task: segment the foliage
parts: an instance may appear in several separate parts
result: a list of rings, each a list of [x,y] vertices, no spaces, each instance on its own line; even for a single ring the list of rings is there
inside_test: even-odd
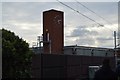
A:
[[[13,33],[13,32],[3,29],[2,30],[2,78],[30,78],[31,74],[31,63],[32,55],[32,51],[29,50],[29,46],[28,43],[21,38],[20,38]]]

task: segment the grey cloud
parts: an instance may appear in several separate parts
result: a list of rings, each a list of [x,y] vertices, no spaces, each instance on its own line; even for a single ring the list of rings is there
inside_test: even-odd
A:
[[[87,45],[92,46],[90,45],[95,45],[95,40],[94,39],[90,37],[87,37],[83,38],[81,37],[75,41],[75,43],[76,41],[78,45]]]
[[[96,12],[96,13],[104,17],[107,17],[103,15],[100,14],[106,13],[104,14],[116,14],[116,13],[118,10],[117,6],[118,7],[117,3],[118,4],[117,2],[84,2],[83,4],[85,5],[92,10]],[[111,10],[112,10],[112,11],[111,12]]]
[[[114,45],[114,39],[111,37],[107,37],[109,38],[105,37],[103,38],[97,38],[96,40],[98,41],[99,45],[99,46],[108,47],[112,48]]]
[[[23,27],[14,25],[10,24],[12,25],[8,24],[3,24],[3,28],[8,29],[14,32],[16,32],[14,33],[19,35],[20,36],[24,36],[22,37],[27,36],[29,36],[34,35],[34,36],[41,33],[41,31],[39,27],[40,26],[35,26],[32,28],[27,29],[23,29],[21,28]]]
[[[87,30],[87,28],[83,26],[79,26],[81,27],[78,27],[72,31],[71,35],[69,36],[72,37],[81,37],[90,36],[94,36],[98,35],[98,32],[96,31],[91,31]]]
[[[17,3],[3,3],[3,22],[7,22],[9,20],[14,20],[18,22],[35,22],[39,19],[39,23],[40,22],[40,18],[38,18],[36,16],[36,12],[31,10],[35,10],[34,9],[33,7],[32,9],[32,4],[28,3],[19,3],[15,2]],[[29,6],[30,4],[31,6]]]
[[[118,13],[118,9],[117,2],[105,2],[107,3],[103,2],[98,2],[100,3],[96,2],[84,2],[83,4],[96,13],[96,14],[93,13],[87,10],[86,11],[87,16],[95,20],[95,21],[104,25],[105,24],[110,24],[110,23],[114,24],[116,22],[117,22]],[[97,14],[101,16],[105,19],[106,19],[106,21],[96,15]],[[111,22],[109,23],[107,22]]]
[[[42,20],[42,12],[48,8],[48,9],[53,8],[59,4],[54,2],[45,2],[47,3],[41,2],[20,2],[22,3],[18,2],[13,2],[15,3],[9,2],[5,2],[4,4],[3,2],[2,8],[3,8],[2,12],[3,16],[2,14],[3,18],[3,22],[7,22],[9,20],[15,20],[19,22],[31,22],[29,23],[33,22],[31,23],[41,22]],[[49,3],[49,5],[47,4]]]
[[[93,37],[95,37],[96,35],[98,35],[98,32],[97,31],[90,31],[87,28],[89,28],[88,26],[80,26],[78,27],[72,31],[70,36],[66,36],[67,38],[72,38],[73,37],[77,39],[73,42],[76,43],[77,45],[89,45],[89,46],[92,46],[95,45],[95,39]],[[77,38],[76,38],[77,37]]]
[[[114,39],[111,37],[98,37],[100,38],[96,38],[96,41],[100,44],[97,46],[107,47],[112,48],[114,45]]]
[[[98,44],[104,44],[102,45],[107,44],[112,44],[114,40],[112,37],[100,37],[95,39],[100,43]]]
[[[111,37],[100,37],[96,39],[99,41],[104,41],[113,40],[113,38]]]

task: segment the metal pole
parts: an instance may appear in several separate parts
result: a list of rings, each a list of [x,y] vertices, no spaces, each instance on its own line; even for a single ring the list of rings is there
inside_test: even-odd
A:
[[[116,46],[117,48],[116,43],[116,31],[114,31],[114,43],[115,55],[116,66],[117,68],[117,55]]]
[[[51,55],[51,40],[49,40],[49,45],[50,53]]]
[[[42,53],[41,41],[40,42],[40,53]]]
[[[115,50],[116,48],[116,31],[114,31],[114,38]]]

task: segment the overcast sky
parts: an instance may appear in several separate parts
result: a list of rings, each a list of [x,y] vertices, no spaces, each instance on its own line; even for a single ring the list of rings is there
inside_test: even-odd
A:
[[[94,22],[81,15],[74,11],[63,5],[58,2],[46,2],[38,2],[35,0],[36,2],[17,2],[20,0],[16,0],[16,2],[11,2],[7,0],[6,0],[2,2],[2,24],[3,28],[13,31],[17,35],[25,40],[32,46],[33,42],[36,42],[37,40],[37,36],[42,35],[43,24],[42,17],[43,19],[42,13],[47,10],[54,9],[59,10],[64,12],[64,45],[67,46],[72,45],[87,46],[97,47],[114,48],[114,42],[113,31],[117,31],[118,29],[118,5],[117,1],[119,0],[116,0],[116,2],[113,2],[113,0],[110,1],[112,2],[107,2],[109,0],[106,0],[106,2],[83,2],[81,3],[84,5],[96,13],[96,14],[95,14],[91,12],[90,11],[73,0],[72,2],[63,2],[66,4],[70,6],[81,13],[96,21],[97,23]],[[98,26],[97,22],[105,26],[104,27]],[[101,18],[99,16],[102,16],[105,20],[104,20]],[[98,16],[96,15],[97,14],[100,15]],[[64,0],[59,0],[62,1]]]

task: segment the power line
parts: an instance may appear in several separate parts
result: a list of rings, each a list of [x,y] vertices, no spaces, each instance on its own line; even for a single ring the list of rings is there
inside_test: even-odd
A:
[[[104,25],[102,25],[89,17],[81,13],[77,10],[75,10],[75,9],[71,7],[66,4],[65,4],[62,2],[58,0],[55,1],[57,1],[63,5],[67,7],[76,12],[83,16],[96,23],[100,26],[104,27]],[[113,32],[112,30],[108,28],[109,30]],[[95,12],[91,10],[91,11],[95,13]],[[105,19],[101,17],[101,18],[105,20]],[[109,23],[107,20],[105,21]],[[96,15],[97,15],[97,14],[96,13]],[[99,15],[99,17],[100,17],[100,16]]]
[[[92,21],[96,23],[100,26],[104,27],[104,25],[102,25],[94,20],[83,14],[71,7],[58,0],[57,0],[58,2],[67,7],[78,13]],[[109,27],[108,29],[110,30]],[[113,32],[112,29],[111,31]]]
[[[99,15],[95,12],[84,5],[76,0],[76,2],[90,11],[102,19],[108,23],[112,25],[113,24],[101,16]],[[110,30],[112,31],[111,28]],[[115,25],[115,27],[116,27],[116,26]]]
[[[81,13],[77,10],[76,10],[73,8],[69,6],[58,0],[57,0],[58,2],[67,7],[78,13],[92,21],[96,23],[100,26],[104,27],[105,26],[101,24],[92,19],[85,15]],[[113,32],[112,30],[108,28],[109,30]]]
[[[102,27],[105,26],[99,23],[87,16],[83,14],[71,7],[58,0],[57,0],[58,2],[65,6],[78,13],[83,16],[96,23],[100,26]]]
[[[84,5],[76,0],[76,2],[90,11],[105,21],[110,24],[113,25],[113,24],[101,16],[99,15],[95,12]],[[113,32],[114,31],[108,28],[109,30]],[[115,25],[114,27],[116,27]],[[119,34],[118,35],[119,37]]]
[[[112,24],[112,23],[106,20],[106,19],[99,15],[95,12],[84,5],[76,0],[76,2],[84,7],[93,13],[97,15],[97,16],[101,18],[108,23]]]

